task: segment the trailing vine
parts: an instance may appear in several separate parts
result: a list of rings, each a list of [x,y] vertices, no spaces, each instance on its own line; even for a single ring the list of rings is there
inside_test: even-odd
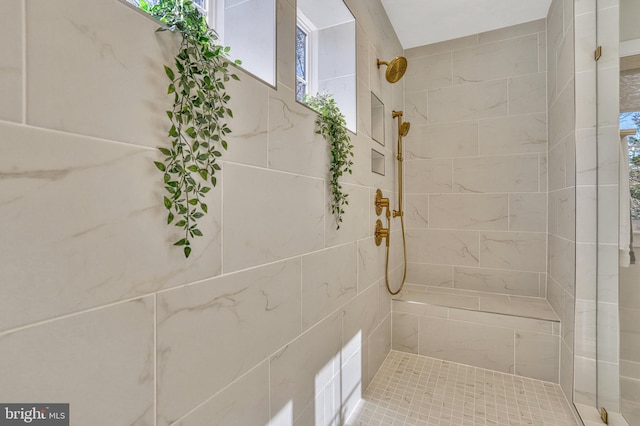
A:
[[[352,174],[353,156],[353,147],[347,132],[345,117],[341,112],[330,93],[320,93],[313,96],[305,97],[304,102],[319,113],[316,122],[317,129],[316,133],[321,135],[331,146],[330,178],[329,183],[333,198],[330,206],[332,214],[336,217],[336,229],[340,229],[340,224],[345,211],[344,206],[349,204],[348,195],[344,192],[339,180],[345,173]]]
[[[239,80],[238,76],[229,70],[228,48],[217,44],[218,36],[208,25],[206,19],[198,8],[189,0],[161,0],[152,5],[145,0],[140,0],[140,8],[166,24],[157,31],[171,31],[181,34],[181,44],[172,66],[164,66],[165,73],[169,80],[168,91],[174,98],[172,109],[166,112],[171,124],[168,134],[172,146],[157,148],[165,157],[163,161],[155,161],[155,166],[162,172],[165,189],[164,206],[168,210],[167,223],[182,229],[184,234],[174,245],[183,247],[185,258],[190,256],[192,238],[203,236],[197,221],[209,211],[204,197],[217,183],[216,172],[220,170],[218,159],[222,156],[221,149],[227,150],[226,136],[231,132],[225,120],[233,117],[232,110],[226,106],[231,97],[225,91],[225,83],[232,79]]]

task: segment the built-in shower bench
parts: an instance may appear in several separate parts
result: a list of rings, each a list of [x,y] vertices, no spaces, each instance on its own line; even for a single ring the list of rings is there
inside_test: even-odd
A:
[[[546,299],[439,287],[409,285],[392,300],[392,341],[393,349],[475,366],[492,370],[558,383],[559,377],[560,321]]]

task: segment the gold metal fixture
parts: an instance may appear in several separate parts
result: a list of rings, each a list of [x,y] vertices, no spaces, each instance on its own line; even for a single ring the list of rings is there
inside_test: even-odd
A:
[[[607,410],[603,407],[602,406],[600,410],[601,420],[606,424],[608,424],[608,415]]]
[[[401,56],[397,56],[389,62],[381,61],[377,58],[377,64],[378,70],[382,64],[387,66],[385,74],[386,80],[390,83],[395,83],[401,79],[405,73],[407,68],[407,61],[405,57]]]
[[[410,122],[403,122],[403,111],[392,111],[392,117],[398,119],[398,139],[397,150],[398,170],[398,210],[393,212],[393,217],[403,216],[403,149],[402,138],[407,135],[410,129]],[[403,239],[404,237],[404,230],[403,232]],[[401,225],[404,225],[403,221]]]
[[[379,216],[382,214],[383,207],[387,209],[387,217],[389,214],[389,199],[382,196],[382,191],[379,189],[376,190],[375,207],[376,215]]]
[[[380,219],[379,218],[376,222],[374,235],[375,237],[375,242],[378,247],[381,243],[383,238],[387,239],[386,240],[386,244],[387,250],[388,253],[389,243],[389,232],[388,228],[384,228]]]
[[[402,235],[404,262],[404,268],[402,280],[399,287],[396,291],[391,290],[389,279],[389,263],[391,218],[389,212],[389,200],[385,198],[387,211],[386,215],[388,225],[386,229],[382,227],[382,223],[379,218],[376,223],[375,232],[375,239],[376,245],[380,246],[382,238],[386,238],[386,252],[385,281],[387,289],[391,295],[397,295],[403,288],[406,281],[407,267],[407,255],[403,207],[403,153],[402,138],[408,134],[410,127],[410,123],[402,121],[403,115],[403,111],[392,111],[392,118],[398,118],[398,143],[397,147],[398,171],[398,210],[393,210],[393,217],[400,217]],[[379,216],[382,211],[382,205],[378,206],[382,196],[381,190],[376,190],[376,212]]]
[[[601,58],[602,54],[602,46],[598,46],[595,51],[594,54],[594,59],[597,61]]]

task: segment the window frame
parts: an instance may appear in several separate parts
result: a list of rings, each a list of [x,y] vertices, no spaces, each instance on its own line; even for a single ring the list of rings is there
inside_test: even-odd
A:
[[[296,62],[297,60],[297,34],[298,28],[306,34],[305,70],[306,74],[306,80],[301,80],[306,83],[306,88],[305,95],[316,93],[318,88],[317,79],[317,70],[318,34],[318,30],[304,14],[299,11],[298,10],[296,24]],[[302,99],[298,99],[297,94],[297,84],[300,79],[297,72],[297,63],[296,65],[296,83],[295,92],[297,101],[302,102]]]

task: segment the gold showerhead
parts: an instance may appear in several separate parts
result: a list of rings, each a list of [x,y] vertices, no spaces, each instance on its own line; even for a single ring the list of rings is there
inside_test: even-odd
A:
[[[407,67],[407,62],[406,58],[401,56],[397,56],[389,62],[377,60],[377,66],[379,70],[380,65],[386,65],[387,67],[385,75],[387,81],[391,83],[395,83],[401,79],[406,71]]]
[[[400,126],[399,130],[399,134],[403,137],[407,135],[410,129],[410,122],[403,122]]]

